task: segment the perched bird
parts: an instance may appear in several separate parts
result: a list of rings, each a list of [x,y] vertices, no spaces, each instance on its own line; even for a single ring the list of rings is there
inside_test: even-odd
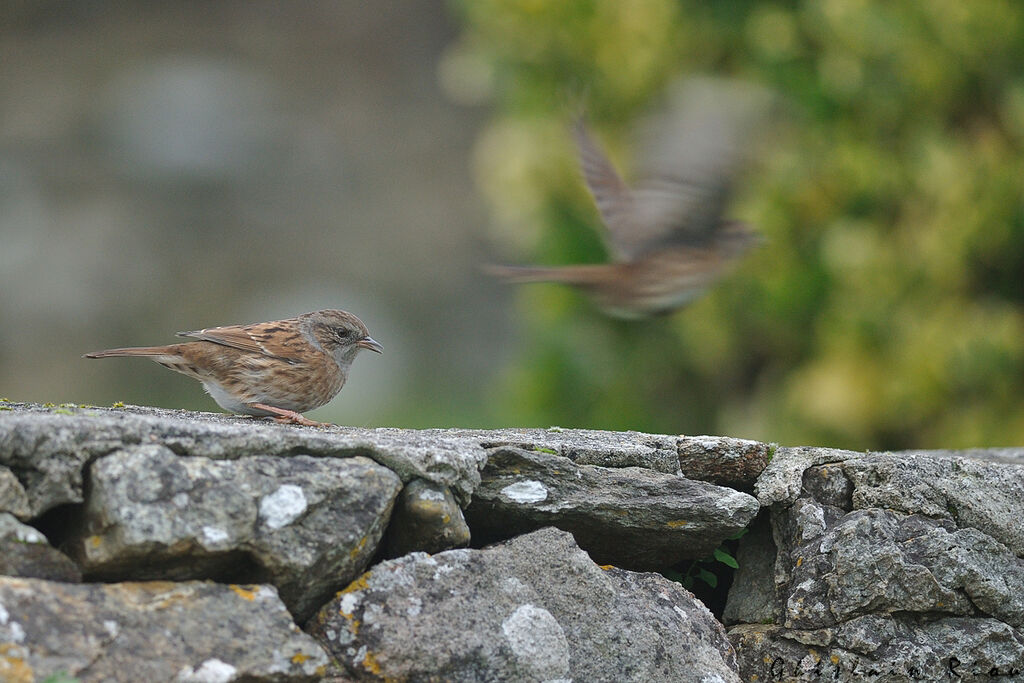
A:
[[[145,356],[168,368],[199,380],[218,405],[230,412],[258,416],[273,416],[276,421],[311,426],[323,426],[299,414],[326,404],[342,389],[353,361],[361,348],[382,353],[382,346],[369,335],[366,327],[355,315],[339,310],[320,310],[289,319],[248,325],[217,327],[177,334],[199,340],[163,346],[119,348],[85,354],[85,358],[102,358],[116,356]]]
[[[692,302],[762,239],[746,223],[723,219],[735,175],[747,149],[745,133],[767,104],[767,94],[750,88],[708,80],[690,80],[677,89],[666,112],[648,128],[650,154],[634,187],[628,187],[580,120],[574,129],[582,175],[605,225],[605,241],[613,259],[612,263],[562,266],[488,266],[487,271],[512,283],[555,282],[575,286],[588,293],[605,312],[618,317],[639,318],[672,312]]]

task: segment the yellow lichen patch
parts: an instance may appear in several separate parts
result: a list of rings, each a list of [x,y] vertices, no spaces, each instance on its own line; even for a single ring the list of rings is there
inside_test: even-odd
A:
[[[803,561],[803,559],[804,558],[800,557],[797,559],[796,566],[798,568],[802,565]]]
[[[231,584],[230,587],[236,594],[249,601],[254,601],[259,593],[259,587],[236,585],[238,584]]]
[[[607,565],[599,565],[599,568],[606,571],[610,570],[615,568],[615,566],[610,564],[605,564]]]
[[[840,660],[839,656],[834,654],[830,656],[830,660],[833,665],[838,665]]]
[[[363,574],[352,582],[338,593],[339,596],[344,594],[367,589],[368,587],[368,580],[372,573],[368,571]]]
[[[361,664],[365,670],[375,674],[380,675],[382,670],[379,663],[377,662],[376,657],[371,651],[367,651],[361,663]]]
[[[100,546],[102,542],[102,537],[98,535],[91,535],[87,540],[87,542],[91,547],[96,548]]]
[[[672,520],[665,523],[668,528],[680,528],[685,526],[689,523],[685,520]]]
[[[310,656],[302,652],[298,652],[291,657],[291,661],[293,664],[297,664],[301,665],[311,658]]]
[[[367,542],[367,539],[364,535],[359,541],[354,549],[350,553],[350,558],[355,559],[365,546]]]
[[[27,653],[19,646],[9,643],[0,644],[0,677],[4,681],[9,681],[13,683],[33,683],[36,679],[35,673],[24,657]]]
[[[451,519],[450,515],[446,514],[442,516],[442,523],[446,524],[450,523]]]

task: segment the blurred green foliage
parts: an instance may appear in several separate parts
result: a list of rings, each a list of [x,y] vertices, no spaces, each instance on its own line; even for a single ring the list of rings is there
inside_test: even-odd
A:
[[[493,396],[506,423],[724,434],[779,441],[856,448],[953,447],[1024,444],[1024,4],[1015,0],[808,0],[800,2],[629,0],[459,0],[452,5],[464,28],[444,67],[471,97],[494,106],[493,119],[477,144],[476,174],[493,211],[492,238],[504,259],[555,264],[603,260],[596,212],[581,182],[566,125],[582,101],[595,130],[629,177],[629,131],[646,104],[672,79],[694,73],[733,77],[770,86],[788,102],[790,124],[785,134],[767,141],[767,153],[743,180],[730,215],[754,223],[770,241],[709,295],[673,317],[628,324],[604,317],[577,293],[551,284],[523,287],[517,300],[525,348]]]

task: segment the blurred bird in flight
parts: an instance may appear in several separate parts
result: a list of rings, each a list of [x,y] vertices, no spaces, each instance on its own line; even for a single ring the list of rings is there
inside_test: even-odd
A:
[[[748,250],[763,240],[748,224],[723,218],[735,177],[749,149],[747,138],[753,126],[765,113],[769,99],[767,92],[749,86],[708,79],[688,80],[673,89],[667,109],[648,126],[648,154],[633,188],[626,184],[580,119],[574,128],[582,174],[603,221],[605,242],[612,257],[612,263],[557,266],[487,266],[488,272],[513,283],[554,282],[574,286],[589,294],[602,310],[616,317],[634,319],[674,312],[692,302],[735,265]]]

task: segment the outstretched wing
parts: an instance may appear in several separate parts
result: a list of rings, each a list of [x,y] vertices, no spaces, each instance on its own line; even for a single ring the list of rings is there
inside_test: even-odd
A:
[[[582,119],[576,122],[574,129],[582,174],[607,230],[606,242],[614,257],[619,260],[626,260],[635,255],[638,246],[635,242],[636,234],[632,220],[633,198],[630,190],[616,171],[607,157],[589,133]]]
[[[309,343],[301,335],[298,318],[256,324],[208,328],[196,331],[178,332],[177,335],[215,343],[248,352],[288,360],[293,360],[301,355],[303,348],[308,348]]]
[[[635,239],[643,243],[643,251],[667,244],[700,244],[707,241],[711,233],[719,228],[731,194],[734,179],[749,150],[748,138],[754,124],[762,118],[770,102],[768,93],[748,85],[708,79],[689,79],[671,90],[668,105],[660,116],[652,118],[646,129],[647,158],[633,190]]]

